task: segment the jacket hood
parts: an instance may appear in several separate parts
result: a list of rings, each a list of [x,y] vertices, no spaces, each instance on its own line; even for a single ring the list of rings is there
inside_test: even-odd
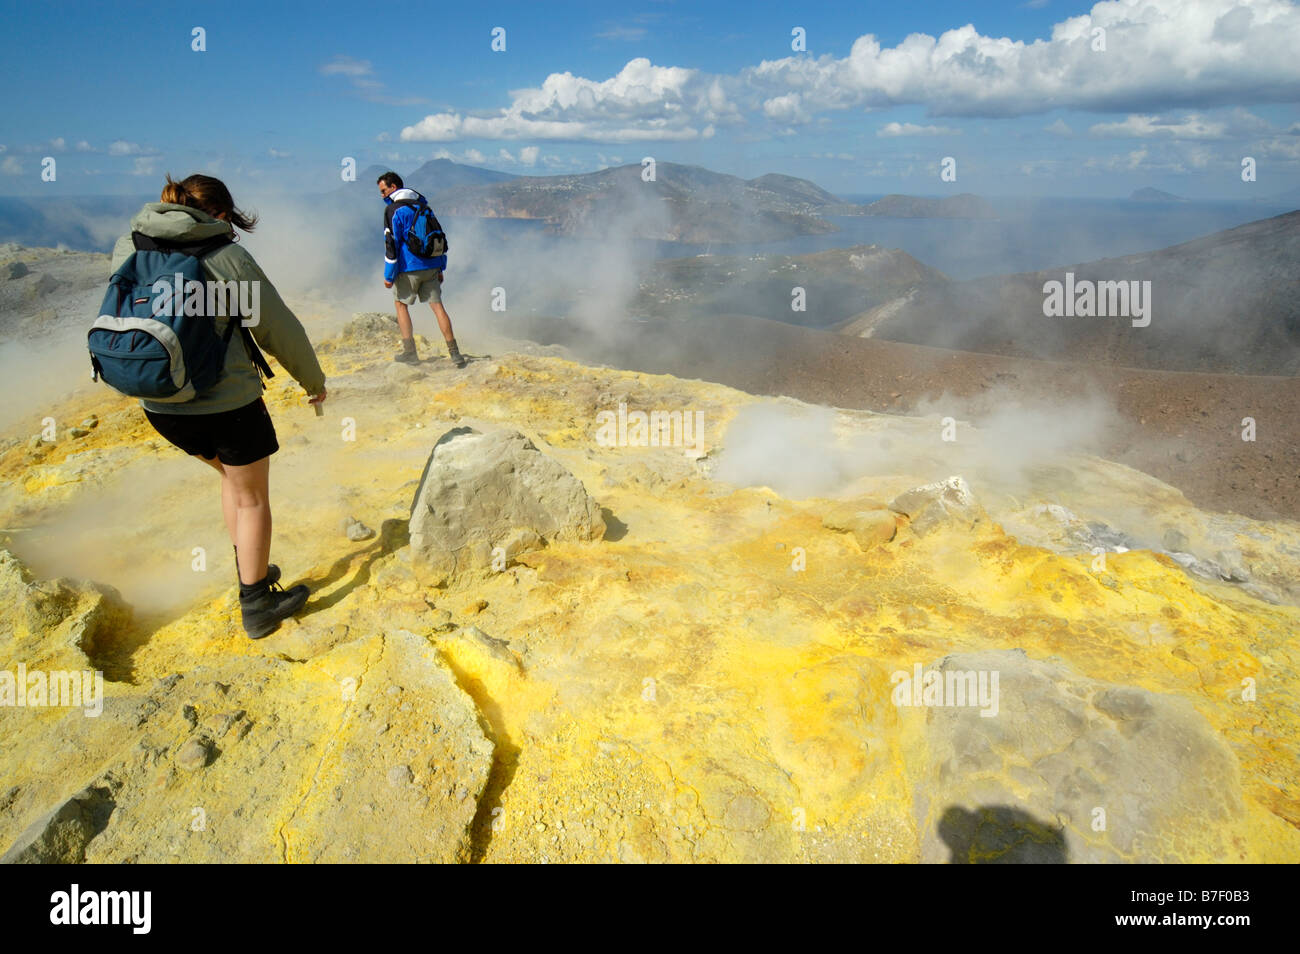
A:
[[[396,201],[417,201],[422,199],[422,196],[414,190],[407,188],[401,188],[389,194],[385,199],[385,204],[391,204]]]
[[[200,210],[177,204],[155,202],[146,204],[131,220],[131,230],[141,232],[155,239],[190,242],[199,242],[233,232],[233,226]]]

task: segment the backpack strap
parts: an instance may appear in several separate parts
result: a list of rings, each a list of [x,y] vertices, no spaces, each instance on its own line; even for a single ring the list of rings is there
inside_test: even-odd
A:
[[[266,361],[262,352],[254,340],[248,327],[239,322],[238,324],[251,360],[259,375],[263,391],[267,388],[264,378],[274,377],[274,373]],[[229,325],[227,331],[229,332]]]
[[[201,260],[206,255],[235,241],[232,233],[223,234],[202,242],[181,244],[158,239],[138,231],[132,231],[131,236],[136,251],[177,251]],[[248,328],[236,319],[241,316],[230,316],[222,341],[228,348],[235,326],[239,327],[248,355],[258,374],[262,389],[267,390],[265,379],[275,376]]]
[[[138,231],[132,231],[131,236],[136,251],[177,251],[199,259],[221,247],[234,242],[233,234],[227,233],[201,242],[187,243],[176,243],[158,239]]]

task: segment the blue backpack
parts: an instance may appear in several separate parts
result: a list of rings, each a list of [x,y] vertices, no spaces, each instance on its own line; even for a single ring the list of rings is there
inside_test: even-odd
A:
[[[113,274],[99,313],[88,334],[93,381],[101,380],[124,395],[164,403],[184,403],[213,387],[223,374],[226,350],[237,326],[259,375],[274,376],[251,335],[235,313],[230,315],[224,334],[218,336],[213,316],[207,316],[207,277],[201,265],[202,257],[234,240],[227,234],[202,243],[170,244],[138,232],[131,233],[136,250]],[[185,309],[190,282],[196,282],[203,293],[188,297],[198,308]]]

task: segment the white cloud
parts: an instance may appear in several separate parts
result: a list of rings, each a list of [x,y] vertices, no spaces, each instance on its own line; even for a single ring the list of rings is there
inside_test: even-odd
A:
[[[847,57],[791,57],[765,62],[741,72],[740,80],[759,92],[769,89],[781,96],[799,94],[807,111],[924,104],[932,115],[1018,116],[1065,108],[1106,112],[1139,111],[1193,104],[1204,106],[1251,102],[1292,102],[1300,98],[1300,58],[1294,54],[1295,37],[1300,34],[1300,8],[1285,0],[1258,0],[1242,6],[1235,0],[1115,0],[1095,4],[1089,13],[1056,23],[1049,38],[1030,42],[983,36],[971,24],[933,36],[915,32],[892,48],[883,48],[873,34],[856,39]],[[1105,29],[1106,51],[1093,51],[1094,28]]]
[[[134,160],[133,168],[130,174],[138,176],[147,176],[156,174],[155,165],[155,160],[147,157],[139,157]]]
[[[483,153],[476,149],[471,148],[464,151],[464,156],[467,161],[473,163],[481,163],[485,161],[486,157]]]
[[[82,140],[77,142],[74,148],[79,152],[93,152],[94,150],[87,140]]]
[[[420,97],[393,97],[383,92],[386,85],[375,77],[372,64],[367,60],[360,60],[341,54],[319,67],[319,73],[328,76],[343,76],[355,88],[364,100],[381,104],[400,106],[418,105],[427,101]]]
[[[540,163],[549,170],[553,172],[576,171],[591,171],[590,163],[576,157],[563,157],[553,154],[546,154],[540,158]]]
[[[532,166],[536,164],[540,150],[537,146],[527,146],[520,149],[517,157],[504,147],[499,149],[497,157],[500,162],[506,164],[521,164],[527,166]],[[467,154],[473,150],[467,150]]]
[[[1164,111],[1300,101],[1300,58],[1293,49],[1300,32],[1300,6],[1288,0],[1103,0],[1083,14],[1059,20],[1045,38],[1026,41],[980,34],[971,23],[934,36],[915,32],[889,48],[870,33],[855,39],[847,55],[795,56],[765,61],[724,76],[632,58],[617,74],[602,80],[552,72],[538,87],[510,91],[507,105],[484,114],[439,111],[401,129],[402,141],[509,140],[607,142],[685,142],[710,138],[718,128],[747,124],[749,140],[801,133],[800,127],[827,121],[826,113],[923,106],[931,117],[954,116],[1001,118],[1041,114],[1059,109],[1119,115],[1154,116]],[[1118,133],[1148,137],[1168,133],[1128,128],[1125,120],[1109,125]],[[1187,127],[1192,138],[1215,138],[1214,121],[1205,120],[1205,128]],[[365,61],[344,61],[337,71],[356,73]],[[1104,31],[1105,50],[1094,49],[1096,30]]]
[[[137,143],[121,140],[115,140],[108,146],[107,153],[111,156],[132,156],[145,154],[146,150]]]
[[[627,18],[626,22],[610,22],[606,23],[603,30],[594,34],[595,38],[619,41],[638,41],[643,39],[649,34],[648,25],[658,23],[663,17],[664,13],[651,11],[638,13]]]
[[[7,156],[0,165],[0,171],[7,175],[21,175],[23,171],[21,162],[14,156]]]
[[[1228,117],[1229,131],[1235,134],[1264,133],[1272,132],[1273,128],[1269,122],[1241,108],[1235,108]]]
[[[1073,131],[1069,125],[1065,123],[1062,119],[1059,118],[1049,125],[1043,128],[1045,132],[1060,136],[1069,136],[1073,135]]]
[[[645,27],[633,26],[614,26],[595,34],[596,38],[633,41],[643,39],[648,32]]]
[[[1148,115],[1130,115],[1120,122],[1094,124],[1089,129],[1089,135],[1100,138],[1155,138],[1217,140],[1226,138],[1227,125],[1223,122],[1209,121],[1197,114],[1192,114],[1177,120]]]
[[[1163,159],[1152,159],[1151,152],[1146,146],[1126,153],[1100,157],[1088,157],[1082,164],[1087,169],[1108,172],[1132,172],[1140,169],[1148,173],[1157,171],[1174,172],[1186,172],[1185,163]]]
[[[926,136],[959,135],[960,131],[953,128],[930,125],[926,126],[908,123],[889,122],[875,133],[879,137]]]
[[[402,141],[453,141],[459,139],[519,139],[617,142],[640,141],[690,141],[713,136],[715,121],[738,121],[739,113],[726,96],[719,81],[695,69],[656,66],[643,57],[629,61],[618,74],[604,81],[594,81],[566,72],[549,74],[540,87],[513,91],[511,104],[493,115],[475,116],[452,112],[432,114],[400,131]]]
[[[322,75],[341,75],[356,79],[366,78],[372,76],[373,70],[371,63],[365,60],[359,60],[343,55],[338,55],[330,62],[322,65],[319,70]]]
[[[1260,158],[1283,162],[1296,166],[1300,166],[1300,140],[1286,138],[1279,136],[1264,141],[1252,149],[1250,154]]]
[[[281,151],[272,147],[267,150],[270,157],[278,159],[283,159],[292,158],[292,153]]]
[[[762,106],[764,114],[771,119],[781,122],[792,122],[805,123],[809,121],[811,117],[803,111],[801,98],[798,93],[793,93],[770,98],[764,101]]]
[[[1018,167],[1021,174],[1025,176],[1054,176],[1059,174],[1061,164],[1060,160],[1046,159],[1029,159],[1021,162]]]

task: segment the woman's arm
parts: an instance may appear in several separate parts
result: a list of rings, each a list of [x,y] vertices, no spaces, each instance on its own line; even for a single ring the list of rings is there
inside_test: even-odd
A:
[[[249,253],[236,245],[240,260],[237,266],[239,280],[256,281],[258,305],[257,323],[248,327],[259,346],[274,357],[304,389],[311,396],[321,395],[325,388],[325,376],[309,339],[301,323],[284,302],[272,283]]]

